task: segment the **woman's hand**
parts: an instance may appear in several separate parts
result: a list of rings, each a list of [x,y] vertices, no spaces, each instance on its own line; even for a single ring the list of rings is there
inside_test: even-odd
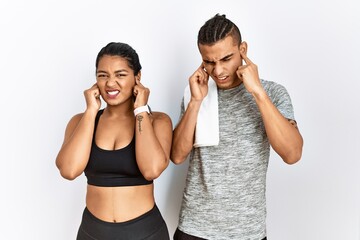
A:
[[[142,85],[139,80],[136,80],[136,85],[134,86],[133,93],[135,97],[134,105],[134,109],[139,107],[147,105],[149,96],[150,94],[150,89]]]
[[[87,110],[93,110],[97,112],[100,109],[101,105],[100,95],[100,91],[96,83],[92,86],[92,87],[84,91],[84,95],[86,100],[87,108]]]

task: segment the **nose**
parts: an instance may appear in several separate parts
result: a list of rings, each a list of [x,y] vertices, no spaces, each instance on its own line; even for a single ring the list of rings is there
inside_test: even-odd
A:
[[[223,67],[220,65],[222,64],[216,63],[213,67],[212,71],[215,77],[216,76],[220,76],[222,72]]]
[[[107,86],[112,86],[116,84],[116,81],[115,76],[109,76],[109,77],[106,83]]]

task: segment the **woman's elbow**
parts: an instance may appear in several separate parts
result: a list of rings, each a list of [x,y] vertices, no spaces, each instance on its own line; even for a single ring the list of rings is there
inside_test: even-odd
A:
[[[69,181],[76,179],[77,176],[73,174],[67,173],[69,172],[61,171],[60,170],[60,174],[64,179],[71,180]]]
[[[167,159],[165,159],[163,163],[159,166],[154,166],[153,168],[146,170],[142,172],[143,175],[146,180],[151,181],[157,179],[167,167],[169,163],[169,160]]]
[[[161,175],[162,171],[145,171],[143,174],[144,178],[148,181],[151,181],[156,179]]]
[[[78,173],[80,172],[74,169],[69,168],[65,168],[64,166],[57,165],[58,168],[61,176],[65,179],[69,180],[73,180],[77,178],[82,172]]]

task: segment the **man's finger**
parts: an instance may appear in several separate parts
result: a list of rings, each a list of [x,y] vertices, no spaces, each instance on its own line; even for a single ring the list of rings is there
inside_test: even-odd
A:
[[[209,76],[207,72],[203,69],[201,69],[200,74],[201,77],[200,78],[202,83],[207,83],[209,77],[207,76]]]
[[[240,50],[240,54],[243,59],[247,65],[252,64],[252,61],[248,58],[246,54],[241,51]]]

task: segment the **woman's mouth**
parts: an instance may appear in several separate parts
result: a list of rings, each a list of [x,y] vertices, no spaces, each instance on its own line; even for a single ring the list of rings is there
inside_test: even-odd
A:
[[[116,98],[116,96],[121,92],[118,90],[112,90],[110,91],[106,91],[109,98]]]

